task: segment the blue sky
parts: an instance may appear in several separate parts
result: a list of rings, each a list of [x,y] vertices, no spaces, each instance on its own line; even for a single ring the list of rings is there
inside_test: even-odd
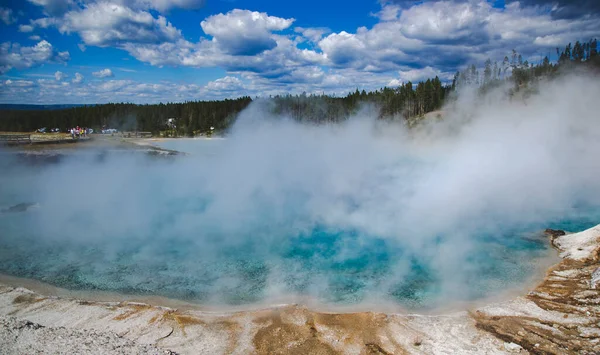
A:
[[[390,0],[353,2],[307,0],[300,2],[279,2],[258,0],[0,0],[0,103],[83,103],[124,102],[147,103],[174,101],[217,99],[246,95],[257,96],[304,92],[342,95],[357,88],[370,90],[436,76],[449,81],[455,71],[473,63],[480,66],[488,58],[499,61],[514,48],[531,62],[537,62],[545,55],[555,56],[555,48],[576,40],[587,40],[600,34],[600,1],[533,0],[513,1],[460,0],[432,1]]]

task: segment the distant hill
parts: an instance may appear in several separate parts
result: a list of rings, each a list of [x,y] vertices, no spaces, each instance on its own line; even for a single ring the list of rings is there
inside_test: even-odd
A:
[[[90,106],[95,106],[88,104],[89,105],[79,104],[61,104],[47,105],[25,104],[0,104],[0,110],[55,110],[71,108],[75,107]]]

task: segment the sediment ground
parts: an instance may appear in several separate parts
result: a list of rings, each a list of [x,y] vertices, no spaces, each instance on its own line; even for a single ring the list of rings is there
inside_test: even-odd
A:
[[[562,261],[549,270],[543,282],[525,296],[471,310],[441,315],[391,314],[368,312],[339,314],[312,311],[302,306],[290,305],[255,311],[237,312],[209,312],[198,310],[182,310],[130,302],[95,302],[45,296],[20,287],[0,286],[0,352],[15,354],[46,353],[155,353],[210,354],[350,354],[490,354],[513,353],[552,354],[600,354],[600,268],[600,225],[580,233],[563,235],[554,231],[549,231],[552,244],[559,250]]]

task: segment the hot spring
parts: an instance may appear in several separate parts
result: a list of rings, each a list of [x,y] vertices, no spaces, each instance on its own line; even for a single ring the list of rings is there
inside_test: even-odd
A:
[[[448,109],[444,121],[407,131],[401,124],[374,121],[367,109],[339,126],[312,126],[268,115],[259,101],[243,112],[226,139],[171,140],[155,144],[190,153],[168,160],[127,152],[76,150],[55,164],[25,165],[10,152],[0,155],[0,207],[36,201],[41,207],[24,213],[0,214],[0,273],[39,280],[68,289],[162,296],[209,306],[245,306],[304,301],[330,306],[396,305],[407,309],[429,309],[455,302],[479,300],[524,287],[554,253],[540,231],[548,227],[577,232],[597,224],[600,216],[599,126],[597,116],[590,117],[589,107],[580,103],[599,93],[596,87],[569,99],[571,106],[541,94],[526,103],[484,103],[469,113]]]

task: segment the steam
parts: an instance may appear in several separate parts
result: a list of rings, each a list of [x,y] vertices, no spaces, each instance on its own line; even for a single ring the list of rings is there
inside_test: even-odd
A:
[[[227,140],[196,141],[191,156],[167,162],[123,154],[109,154],[102,164],[86,153],[77,154],[60,164],[35,170],[15,168],[1,178],[3,203],[26,197],[40,202],[41,208],[29,216],[28,235],[55,243],[69,242],[102,250],[86,257],[95,271],[111,267],[127,249],[140,268],[134,275],[144,275],[144,265],[157,266],[176,284],[184,275],[190,284],[212,284],[209,295],[188,295],[210,300],[232,290],[257,293],[257,298],[239,299],[239,303],[282,297],[294,291],[325,300],[335,287],[329,273],[318,266],[331,263],[352,269],[352,262],[387,258],[383,269],[371,268],[372,277],[359,277],[364,292],[356,301],[388,302],[396,284],[406,284],[418,261],[436,281],[436,300],[464,299],[473,290],[473,278],[485,273],[481,267],[495,269],[482,258],[507,258],[500,250],[523,237],[516,231],[533,231],[561,221],[580,218],[583,212],[600,218],[600,117],[596,105],[600,89],[597,80],[585,76],[571,76],[541,84],[541,91],[527,98],[508,98],[501,89],[481,97],[467,90],[444,110],[444,120],[431,119],[410,131],[400,124],[377,121],[374,109],[366,107],[343,124],[314,126],[269,114],[269,101],[257,101],[241,113]],[[119,279],[152,291],[155,275],[131,276],[127,272]],[[296,243],[312,255],[307,264],[286,256]],[[260,275],[261,291],[243,289],[253,275]],[[515,251],[512,256],[526,264],[531,255]],[[244,261],[245,273],[240,273],[233,259]],[[206,268],[231,270],[212,274]],[[75,252],[68,257],[79,261],[83,258]],[[319,233],[335,236],[324,242]]]

